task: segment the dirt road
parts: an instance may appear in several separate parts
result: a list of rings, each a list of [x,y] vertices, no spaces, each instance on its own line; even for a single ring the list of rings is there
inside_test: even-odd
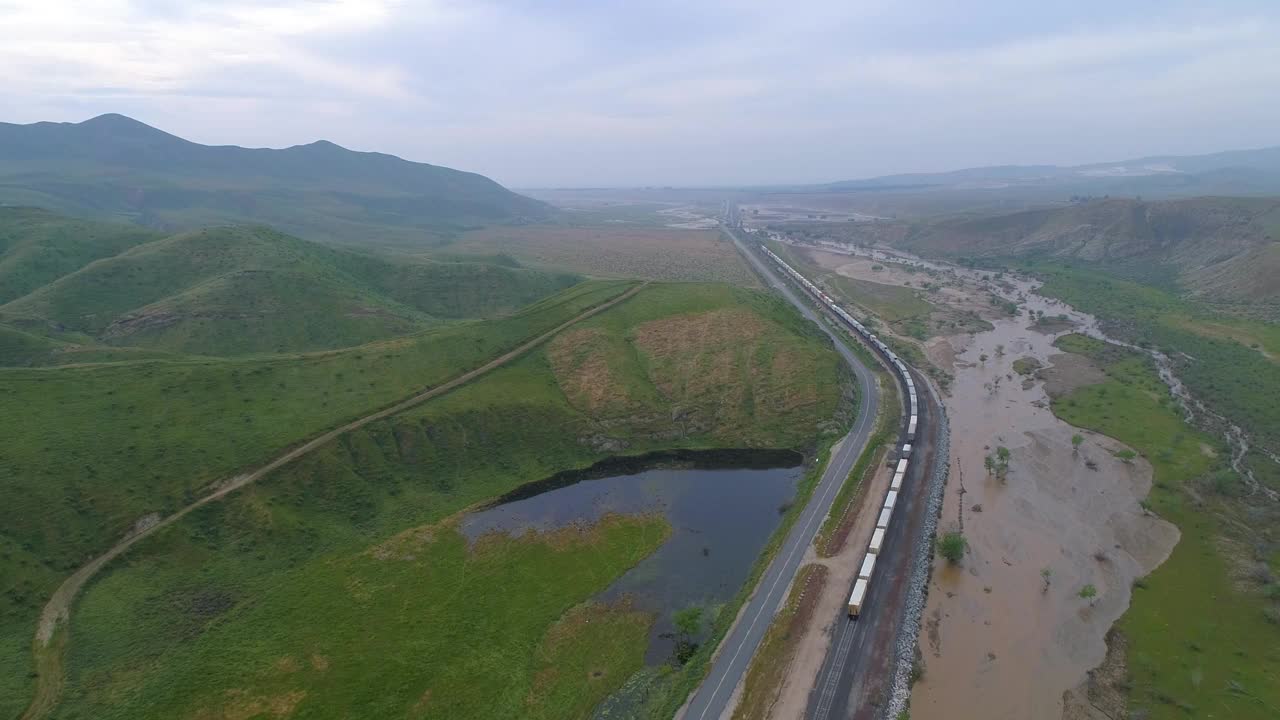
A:
[[[416,394],[400,402],[329,431],[283,453],[264,465],[219,483],[213,491],[174,513],[134,531],[108,550],[81,567],[60,585],[43,608],[33,643],[33,651],[37,673],[36,688],[32,701],[21,720],[37,720],[44,717],[55,707],[65,680],[63,660],[72,603],[87,581],[106,565],[144,538],[176,522],[197,508],[220,499],[345,434],[371,423],[391,416],[451,391],[521,356],[565,329],[627,300],[647,286],[645,282],[608,301],[594,307],[483,365],[442,384]]]

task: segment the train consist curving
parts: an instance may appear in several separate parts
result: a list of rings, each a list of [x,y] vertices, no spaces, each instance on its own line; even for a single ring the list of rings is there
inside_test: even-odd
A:
[[[848,602],[848,612],[851,618],[857,618],[864,603],[876,564],[876,559],[882,548],[904,480],[918,423],[918,399],[913,377],[908,368],[896,354],[868,328],[853,317],[824,292],[766,247],[761,246],[762,251],[784,272],[804,287],[807,292],[834,314],[867,344],[879,352],[889,363],[907,390],[907,420],[899,458],[873,533]]]

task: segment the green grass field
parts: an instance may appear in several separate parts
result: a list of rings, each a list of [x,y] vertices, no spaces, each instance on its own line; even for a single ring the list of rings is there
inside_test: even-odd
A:
[[[1083,336],[1069,335],[1058,341],[1062,349],[1092,357],[1109,376],[1104,383],[1083,387],[1053,402],[1054,413],[1069,423],[1114,437],[1138,450],[1153,466],[1156,480],[1147,501],[1154,512],[1179,526],[1183,536],[1168,560],[1135,587],[1131,607],[1117,626],[1129,640],[1128,668],[1131,711],[1147,711],[1152,718],[1218,717],[1250,719],[1275,718],[1280,707],[1280,629],[1277,625],[1276,586],[1251,577],[1259,561],[1255,543],[1266,537],[1268,520],[1237,502],[1240,489],[1223,470],[1222,449],[1214,439],[1188,428],[1150,362],[1137,355]],[[1264,550],[1260,563],[1278,567],[1275,552]]]
[[[661,542],[662,521],[623,518],[579,536],[496,540],[477,554],[463,550],[447,519],[460,510],[534,480],[613,455],[679,447],[816,447],[844,405],[838,359],[818,333],[772,297],[720,285],[653,285],[623,304],[566,331],[546,346],[446,396],[361,429],[149,538],[89,585],[72,615],[66,692],[55,717],[249,717],[287,708],[297,716],[580,717],[639,668],[652,618],[622,608],[595,608],[582,602]],[[593,283],[578,287],[523,313],[521,322],[501,320],[440,330],[396,343],[388,359],[381,344],[306,357],[1,371],[0,384],[45,408],[72,406],[70,427],[52,438],[53,424],[21,429],[31,455],[10,459],[39,474],[45,507],[59,506],[88,489],[98,494],[38,523],[12,512],[32,549],[10,566],[25,574],[23,599],[10,605],[4,632],[3,713],[17,713],[27,698],[30,637],[36,609],[65,570],[167,494],[170,509],[184,494],[305,434],[307,423],[331,425],[388,395],[399,397],[510,342],[516,325],[527,330],[621,291],[628,283]],[[81,424],[114,412],[121,419],[101,432],[135,450],[113,456]],[[135,423],[128,407],[167,406],[169,418]],[[386,548],[416,543],[411,560],[389,565]],[[100,479],[53,481],[87,464]],[[591,404],[599,389],[633,404]],[[460,680],[479,669],[494,678],[463,687]],[[227,405],[199,412],[211,395],[225,396]],[[498,640],[509,668],[483,647]],[[108,508],[115,527],[92,522]],[[62,447],[65,459],[41,452],[41,447]]]
[[[834,275],[830,279],[831,284],[852,302],[864,307],[891,324],[913,320],[927,319],[929,314],[934,309],[932,305],[919,297],[917,291],[905,287]]]
[[[0,597],[1,697],[19,705],[28,694],[29,648],[39,608],[64,576],[123,535],[136,521],[149,513],[167,514],[201,494],[213,483],[274,456],[279,450],[472,368],[631,287],[623,281],[582,284],[504,320],[457,325],[405,338],[330,353],[251,360],[142,361],[69,368],[0,369],[0,395],[8,407],[24,409],[0,417],[0,428],[8,440],[0,454],[8,500],[0,506],[0,568],[5,594]]]
[[[1280,328],[1271,324],[1222,316],[1156,288],[1109,276],[1079,266],[1043,263],[1024,263],[1024,267],[1046,280],[1041,293],[1057,297],[1104,320],[1110,331],[1127,340],[1156,347],[1174,359],[1177,374],[1196,398],[1249,431],[1260,444],[1280,449],[1280,403],[1276,402],[1280,383]]]

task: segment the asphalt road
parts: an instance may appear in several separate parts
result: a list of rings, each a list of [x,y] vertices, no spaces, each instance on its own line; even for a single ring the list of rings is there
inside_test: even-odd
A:
[[[841,610],[833,620],[834,635],[816,684],[811,691],[806,716],[811,720],[870,720],[878,716],[880,707],[887,698],[897,640],[915,557],[916,543],[920,542],[928,507],[927,486],[936,461],[939,410],[929,385],[923,381],[919,373],[914,373],[921,403],[918,432],[898,505],[895,510],[860,617],[855,622]]]
[[[824,473],[802,513],[787,535],[782,546],[764,573],[754,593],[721,644],[707,676],[691,698],[684,716],[685,720],[711,720],[726,715],[732,697],[774,616],[780,608],[805,553],[828,514],[840,487],[865,447],[875,424],[879,400],[873,375],[816,314],[760,255],[744,245],[731,228],[724,228],[740,250],[757,271],[807,318],[815,323],[835,341],[835,346],[857,377],[859,405],[854,426],[831,458]]]

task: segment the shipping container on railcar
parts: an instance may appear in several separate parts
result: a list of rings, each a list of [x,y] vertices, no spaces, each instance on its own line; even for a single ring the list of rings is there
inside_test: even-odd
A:
[[[875,568],[876,560],[876,555],[868,553],[865,555],[858,574],[858,579],[870,580]]]
[[[888,528],[892,513],[890,509],[881,508],[882,509],[877,521],[877,528],[884,529]]]
[[[885,536],[886,530],[877,527],[874,531],[868,546],[868,552],[876,555],[880,554]]]
[[[866,595],[868,587],[867,581],[863,579],[858,579],[855,584],[848,603],[848,613],[851,618],[856,619],[859,617]]]
[[[883,507],[891,512],[895,509],[898,496],[898,491],[891,490],[886,494],[886,498]]]

